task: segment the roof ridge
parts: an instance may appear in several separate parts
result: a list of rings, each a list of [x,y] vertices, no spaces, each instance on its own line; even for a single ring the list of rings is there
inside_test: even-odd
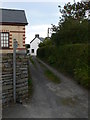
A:
[[[31,43],[37,38],[41,41],[43,40],[39,39],[43,37],[38,37],[40,38],[36,37],[34,39],[29,42]],[[43,39],[45,39],[44,37]]]
[[[11,9],[5,8],[0,8],[0,10],[5,10],[16,11],[25,11],[25,10],[13,9],[9,8]]]

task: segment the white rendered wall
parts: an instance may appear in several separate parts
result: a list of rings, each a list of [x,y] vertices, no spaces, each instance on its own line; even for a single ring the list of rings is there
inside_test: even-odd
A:
[[[35,39],[30,45],[30,54],[36,56],[37,54],[37,49],[39,48],[38,44],[39,45],[41,41],[39,40],[41,39],[36,38]],[[32,53],[32,49],[34,49],[34,53]]]

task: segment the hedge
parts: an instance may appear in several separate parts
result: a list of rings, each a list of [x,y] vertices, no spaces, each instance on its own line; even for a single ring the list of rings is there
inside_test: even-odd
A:
[[[39,57],[46,62],[51,65],[55,67],[59,70],[74,77],[74,78],[77,82],[85,87],[90,88],[90,85],[88,84],[90,80],[90,77],[88,75],[88,70],[90,70],[90,67],[88,65],[88,45],[86,44],[71,44],[67,45],[59,46],[58,48],[54,46],[46,46],[39,48],[37,53],[38,57]]]

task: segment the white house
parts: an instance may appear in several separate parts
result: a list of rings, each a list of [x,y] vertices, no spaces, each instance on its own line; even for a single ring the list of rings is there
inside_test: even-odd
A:
[[[36,56],[37,54],[37,49],[39,48],[39,44],[44,41],[44,38],[40,37],[39,38],[39,34],[36,34],[34,39],[30,42],[30,55]]]

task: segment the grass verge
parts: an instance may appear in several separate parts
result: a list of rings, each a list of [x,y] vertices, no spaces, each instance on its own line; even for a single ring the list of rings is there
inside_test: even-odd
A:
[[[33,61],[32,56],[30,56],[30,61],[36,68],[36,63]]]
[[[59,79],[52,71],[51,71],[43,64],[37,59],[38,63],[45,69],[44,73],[47,78],[53,82],[57,84],[61,83],[60,77]]]
[[[28,96],[29,98],[32,97],[33,91],[33,86],[31,77],[30,72],[30,66],[28,66]]]
[[[61,83],[60,79],[52,72],[48,69],[45,70],[45,75],[48,79],[57,84]]]
[[[28,79],[28,96],[29,98],[32,97],[33,92],[33,88],[32,79]]]

